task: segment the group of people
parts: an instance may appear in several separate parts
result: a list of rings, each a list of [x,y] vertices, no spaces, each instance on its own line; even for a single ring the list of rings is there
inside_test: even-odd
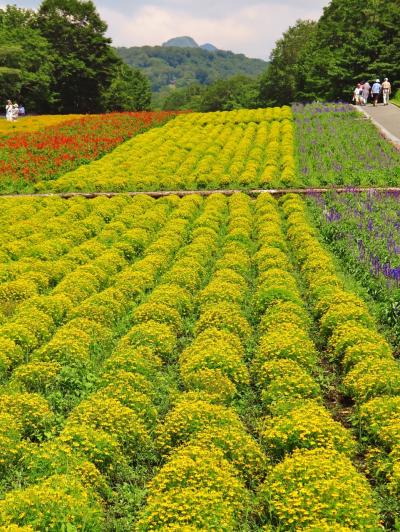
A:
[[[7,100],[6,109],[6,119],[9,121],[13,121],[17,120],[19,116],[24,116],[25,114],[25,109],[22,105],[18,105],[18,103],[13,104],[11,100]]]
[[[366,105],[368,102],[368,100],[371,96],[374,107],[378,104],[380,96],[382,95],[384,105],[389,105],[389,101],[392,90],[391,85],[387,77],[382,84],[378,78],[371,87],[370,82],[364,82],[358,83],[354,90],[353,95],[353,101],[357,105]]]

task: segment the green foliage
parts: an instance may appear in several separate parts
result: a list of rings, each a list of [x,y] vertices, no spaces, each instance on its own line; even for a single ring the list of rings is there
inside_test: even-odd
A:
[[[112,80],[118,60],[110,46],[111,40],[104,36],[107,26],[100,18],[93,3],[89,0],[85,1],[71,0],[44,0],[39,8],[37,18],[37,25],[42,35],[49,42],[56,57],[54,65],[52,87],[57,96],[58,103],[52,108],[65,113],[78,112],[94,112],[102,109],[101,100],[103,91],[108,88]]]
[[[397,0],[374,0],[370,2],[360,2],[360,0],[331,0],[318,22],[298,21],[295,26],[290,28],[277,43],[271,55],[271,65],[262,78],[260,94],[260,98],[264,105],[286,104],[295,101],[312,101],[316,99],[331,101],[339,99],[350,100],[355,84],[364,80],[372,81],[376,78],[389,77],[396,87],[400,82],[400,12]]]
[[[314,48],[305,61],[307,73],[305,85],[305,91],[310,97],[317,96],[332,100],[338,98],[349,98],[355,83],[363,79],[371,79],[387,76],[393,81],[400,80],[400,13],[397,0],[377,0],[367,3],[362,3],[358,0],[332,0],[318,23],[317,28]],[[358,58],[355,62],[355,53]]]
[[[104,107],[106,111],[145,111],[150,109],[151,95],[149,80],[139,69],[133,69],[129,66],[125,64],[121,64],[116,69],[116,74],[109,87],[104,94],[104,98],[105,102]]]
[[[47,101],[53,101],[53,94],[51,86],[53,62],[54,58],[51,51],[51,46],[38,30],[32,27],[34,17],[32,13],[26,10],[19,9],[14,6],[8,6],[0,11],[0,99],[4,101],[9,98],[25,104],[26,109],[39,108]]]
[[[197,83],[195,83],[185,87],[171,90],[165,94],[160,93],[159,104],[164,110],[194,110],[196,111],[200,109],[200,102],[205,90],[204,86]],[[155,99],[155,105],[158,100]]]
[[[258,76],[265,69],[266,63],[259,59],[250,59],[241,54],[236,54],[226,51],[209,51],[198,48],[189,48],[152,46],[142,46],[144,47],[119,48],[115,50],[121,58],[132,67],[139,68],[150,78],[152,90],[157,92],[173,84],[178,88],[187,87],[196,83],[206,85],[220,79],[225,79],[235,75]]]
[[[278,40],[270,57],[271,62],[268,68],[262,76],[260,84],[260,100],[265,106],[285,104],[298,100],[303,87],[304,79],[303,63],[306,55],[312,44],[316,30],[317,22],[306,20],[307,21],[298,20],[295,26],[290,27],[280,40]]]
[[[203,112],[224,110],[226,111],[244,108],[253,108],[257,107],[258,91],[258,81],[240,74],[226,80],[218,80],[206,89],[200,101],[199,110]]]
[[[148,79],[138,70],[125,65],[110,46],[111,40],[104,36],[107,26],[100,18],[93,3],[89,0],[44,0],[37,12],[10,6],[0,10],[0,98],[4,101],[9,98],[25,104],[28,112],[82,113],[108,111],[134,111],[149,110],[151,97]]]

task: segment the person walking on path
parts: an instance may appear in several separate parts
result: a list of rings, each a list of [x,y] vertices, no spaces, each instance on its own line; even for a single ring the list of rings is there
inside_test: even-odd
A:
[[[12,119],[13,105],[11,100],[7,100],[6,109],[6,120],[8,121],[12,121]]]
[[[383,103],[385,105],[389,105],[389,100],[391,93],[391,85],[387,78],[386,77],[383,83],[382,83]]]
[[[368,102],[369,97],[370,93],[371,87],[370,83],[367,81],[363,83],[363,102],[365,106]]]
[[[376,80],[372,87],[372,96],[374,108],[377,105],[382,88],[382,86],[379,79],[376,79]]]
[[[355,103],[355,105],[360,105],[362,102],[362,88],[360,83],[358,83],[353,92],[353,100]]]

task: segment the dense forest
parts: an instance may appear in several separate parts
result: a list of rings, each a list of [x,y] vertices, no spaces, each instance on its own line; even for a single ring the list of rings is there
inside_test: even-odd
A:
[[[271,53],[269,63],[220,50],[211,51],[200,47],[184,48],[174,46],[115,48],[106,36],[107,25],[99,16],[92,0],[44,0],[37,11],[8,6],[0,10],[0,99],[4,102],[9,98],[24,104],[29,112],[75,113],[147,109],[152,105],[157,108],[208,111],[259,107],[317,100],[350,100],[355,84],[360,81],[388,77],[396,90],[400,88],[400,0],[331,0],[318,21],[300,20],[285,32]]]
[[[296,25],[290,28],[276,44],[270,58],[270,67],[261,78],[260,98],[264,105],[282,104],[297,101],[312,101],[316,99],[332,101],[341,99],[349,101],[356,83],[360,81],[388,77],[396,89],[400,86],[400,0],[371,0],[367,2],[360,0],[332,0],[326,8],[318,22],[298,21]]]
[[[243,75],[255,77],[261,74],[266,69],[267,63],[260,59],[251,59],[242,54],[235,54],[231,52],[218,50],[214,51],[209,51],[199,47],[157,46],[142,46],[144,47],[116,48],[118,55],[131,67],[138,68],[150,79],[152,90],[158,92],[171,85],[178,88],[187,87],[195,83],[202,85],[207,85],[221,79],[225,79],[237,75]]]
[[[8,6],[0,11],[0,98],[4,103],[8,98],[24,104],[28,112],[75,113],[100,112],[116,110],[144,110],[150,108],[151,94],[148,78],[137,69],[132,69],[119,58],[111,46],[111,40],[104,36],[108,26],[100,18],[92,1],[66,0],[44,0],[37,11]]]

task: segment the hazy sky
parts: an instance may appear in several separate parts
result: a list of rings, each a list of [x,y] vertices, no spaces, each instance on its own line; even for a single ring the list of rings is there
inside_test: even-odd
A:
[[[219,48],[244,53],[251,57],[267,58],[275,42],[290,25],[300,18],[318,19],[324,6],[328,4],[330,0],[170,0],[155,0],[146,2],[141,0],[94,0],[102,17],[108,24],[108,33],[116,46],[126,46],[155,45],[177,36],[188,35],[192,37],[200,44],[210,42]],[[14,0],[19,7],[38,7],[40,0]],[[6,3],[0,0],[0,4]]]

